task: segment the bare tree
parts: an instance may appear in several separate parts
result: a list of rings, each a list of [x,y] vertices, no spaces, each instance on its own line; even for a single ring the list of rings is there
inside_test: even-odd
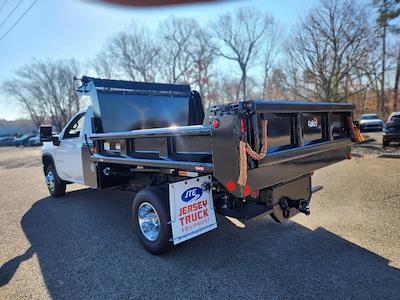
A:
[[[247,88],[246,84],[249,70],[255,61],[259,52],[268,27],[272,25],[273,19],[267,13],[263,13],[255,8],[246,7],[240,9],[233,13],[227,13],[218,17],[218,20],[211,25],[218,41],[220,41],[219,49],[217,49],[219,55],[226,59],[234,61],[238,64],[241,72],[241,86],[243,99],[246,99]]]
[[[266,88],[267,92],[265,94],[268,99],[282,100],[287,98],[287,91],[286,84],[287,86],[286,79],[286,75],[281,68],[276,67],[272,69],[270,78],[269,79],[267,83]]]
[[[189,73],[194,64],[193,47],[194,47],[193,42],[196,32],[200,29],[198,24],[193,18],[180,18],[173,16],[160,23],[159,27],[159,31],[162,41],[162,66],[163,76],[165,80],[171,83],[184,82],[189,82]],[[200,42],[198,38],[196,42]]]
[[[222,99],[219,101],[222,103],[229,103],[235,101],[237,101],[238,95],[238,91],[240,91],[239,86],[240,88],[240,83],[238,84],[237,80],[233,78],[228,77],[224,77],[221,81],[221,93]]]
[[[396,71],[394,85],[393,94],[394,94],[393,98],[394,100],[393,107],[393,111],[397,111],[398,106],[399,92],[400,71],[400,46],[398,47],[397,56]]]
[[[270,74],[272,70],[279,52],[281,40],[282,32],[276,23],[272,22],[271,26],[267,29],[265,38],[263,40],[264,45],[263,56],[263,60],[264,76],[263,83],[262,98],[265,99],[267,98],[267,94],[268,88],[267,86],[270,78]]]
[[[161,50],[154,38],[154,34],[149,29],[142,26],[137,26],[136,24],[132,24],[127,31],[120,32],[110,39],[110,43],[105,50],[107,54],[104,58],[111,57],[116,61],[119,68],[130,80],[154,81],[159,67],[159,55]]]
[[[380,88],[382,85],[382,79],[381,75],[384,74],[380,71],[381,69],[381,64],[380,53],[379,55],[380,49],[378,44],[376,48],[372,48],[368,56],[367,60],[365,60],[363,65],[359,66],[358,69],[363,71],[367,78],[369,87],[371,88],[375,95],[376,101],[376,111],[380,111],[381,107],[381,102],[383,97],[385,97],[381,93],[385,91]]]
[[[377,26],[381,40],[381,63],[380,78],[381,76],[380,85],[380,110],[383,115],[385,112],[385,103],[386,99],[385,94],[385,73],[386,75],[387,39],[388,31],[390,28],[389,22],[400,15],[400,2],[397,0],[373,0],[372,2],[377,12]],[[394,26],[393,30],[397,30],[397,26]]]
[[[211,81],[213,76],[211,70],[212,66],[215,61],[215,48],[211,41],[211,34],[204,29],[197,26],[194,32],[193,40],[190,49],[189,53],[191,57],[192,66],[189,70],[189,77],[190,81],[198,91],[206,106],[209,100],[210,92],[210,79]]]
[[[352,90],[359,92],[355,94],[353,98],[356,105],[356,112],[359,116],[365,112],[365,106],[368,93],[369,89],[371,86],[371,82],[367,77],[366,81],[366,75],[370,69],[368,66],[368,61],[364,61],[366,62],[362,63],[355,69],[353,77],[348,79],[351,91]],[[367,66],[365,69],[363,65]]]
[[[311,10],[307,17],[299,22],[293,33],[292,40],[287,46],[290,57],[303,74],[299,79],[302,83],[302,97],[334,102],[343,101],[349,96],[358,91],[349,91],[346,87],[346,81],[353,76],[356,69],[367,56],[373,46],[371,34],[370,13],[367,8],[354,1],[324,0],[315,9]]]
[[[285,74],[286,74],[288,98],[290,100],[304,99],[303,94],[301,90],[300,77],[300,71],[292,52],[288,51],[286,53]]]
[[[387,87],[382,90],[382,86],[384,78],[382,73],[388,74],[386,83],[392,82],[391,75],[395,76],[395,72],[397,59],[397,52],[396,47],[390,47],[385,59],[385,68],[383,73],[382,71],[382,62],[381,55],[382,51],[378,41],[379,37],[378,37],[375,47],[371,47],[367,59],[362,62],[358,67],[358,69],[362,70],[366,78],[364,81],[364,85],[368,88],[375,94],[376,104],[376,111],[381,112],[384,116],[386,109],[382,110],[382,99],[386,99],[389,94],[389,90]],[[386,101],[384,101],[385,108],[387,105]],[[382,95],[383,92],[386,95]]]
[[[37,127],[46,119],[50,120],[59,130],[66,124],[73,114],[77,112],[80,108],[79,97],[75,94],[74,76],[80,75],[79,64],[73,60],[65,60],[53,61],[49,60],[43,61],[35,60],[30,63],[23,66],[16,71],[14,78],[4,82],[2,86],[10,98],[22,104],[24,108],[31,117]]]
[[[10,96],[10,98],[14,99],[20,103],[25,111],[26,111],[33,122],[38,129],[44,122],[46,118],[46,113],[44,103],[42,103],[41,99],[37,99],[31,98],[22,85],[22,83],[18,81],[8,80],[3,83],[2,86],[4,92]]]
[[[90,63],[90,67],[94,69],[95,73],[100,77],[112,79],[115,79],[119,77],[118,72],[118,67],[115,60],[115,56],[114,58],[107,49],[102,49],[104,50],[100,51]]]

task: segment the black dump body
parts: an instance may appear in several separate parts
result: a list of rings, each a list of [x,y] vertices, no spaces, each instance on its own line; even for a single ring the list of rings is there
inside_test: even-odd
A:
[[[315,170],[347,158],[351,150],[351,134],[348,121],[352,114],[353,105],[345,104],[251,100],[234,104],[217,106],[211,109],[213,113],[212,119],[218,119],[220,126],[212,129],[212,156],[214,175],[224,186],[231,181],[236,181],[239,176],[239,149],[238,144],[240,139],[247,141],[255,151],[259,151],[261,136],[261,119],[268,119],[267,134],[267,154],[262,160],[256,161],[248,157],[247,160],[248,166],[247,189],[251,192],[292,180],[311,173]],[[246,187],[235,185],[237,187],[231,193],[238,197],[242,197],[247,194]]]
[[[102,181],[104,167],[119,170],[118,166],[128,166],[127,172],[176,174],[180,171],[189,171],[201,174],[212,174],[217,181],[236,197],[243,197],[252,192],[281,184],[308,175],[317,169],[347,158],[351,150],[351,137],[350,120],[354,106],[349,104],[274,101],[252,100],[217,106],[210,108],[210,119],[203,122],[204,115],[200,97],[186,85],[168,85],[133,83],[121,81],[103,80],[87,78],[80,90],[89,93],[90,85],[96,89],[96,94],[91,94],[95,115],[93,123],[94,134],[90,137],[93,141],[96,150],[89,159],[98,165],[100,171],[98,181]],[[268,120],[267,133],[267,155],[258,162],[247,156],[247,178],[246,185],[238,185],[240,159],[239,146],[240,141],[246,141],[256,152],[260,151],[262,135],[261,120]],[[186,106],[180,109],[176,103]]]

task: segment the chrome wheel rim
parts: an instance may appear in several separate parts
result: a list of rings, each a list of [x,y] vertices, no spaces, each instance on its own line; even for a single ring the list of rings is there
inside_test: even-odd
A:
[[[160,221],[159,216],[156,210],[151,204],[147,202],[143,202],[138,209],[138,220],[140,229],[145,238],[150,241],[155,241],[159,237],[160,231]]]
[[[55,183],[54,176],[52,172],[53,171],[49,171],[47,174],[46,179],[46,184],[50,192],[53,192],[55,189]]]

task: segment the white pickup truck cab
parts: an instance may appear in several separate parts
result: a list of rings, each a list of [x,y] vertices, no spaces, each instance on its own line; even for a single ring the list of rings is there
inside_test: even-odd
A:
[[[58,135],[53,137],[53,142],[44,142],[42,149],[42,157],[47,186],[52,196],[59,196],[65,194],[66,183],[75,183],[84,184],[83,160],[82,155],[82,149],[92,145],[89,138],[92,133],[91,124],[91,119],[93,116],[93,111],[92,106],[88,106],[77,113],[63,129]]]

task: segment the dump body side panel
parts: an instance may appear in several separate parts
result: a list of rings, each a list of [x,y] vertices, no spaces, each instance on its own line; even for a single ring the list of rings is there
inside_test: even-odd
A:
[[[305,174],[310,173],[318,169],[340,161],[346,159],[348,154],[351,150],[351,146],[347,142],[333,143],[329,142],[324,145],[318,145],[318,149],[315,147],[311,147],[307,149],[303,149],[296,151],[289,151],[292,152],[278,155],[272,155],[269,163],[265,163],[260,167],[252,169],[248,171],[248,182],[251,191],[259,190],[271,186],[294,179]]]

